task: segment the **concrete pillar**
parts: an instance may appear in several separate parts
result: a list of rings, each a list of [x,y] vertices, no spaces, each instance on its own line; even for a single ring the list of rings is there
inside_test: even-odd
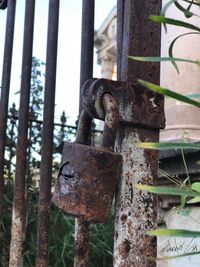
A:
[[[166,128],[161,132],[160,137],[161,141],[166,141],[188,139],[186,140],[194,142],[200,140],[200,111],[198,108],[167,98],[166,97],[165,102]],[[200,68],[193,64],[182,62],[177,62],[180,73],[179,75],[171,63],[163,62],[161,64],[161,86],[165,87],[185,95],[200,93]],[[170,256],[199,251],[200,247],[200,239],[165,237],[158,237],[158,257]],[[178,213],[177,210],[172,209],[165,213],[164,219],[167,228],[178,229],[199,230],[199,225],[197,221],[199,221],[199,207],[191,207],[191,214],[187,216],[184,216],[184,211]],[[199,59],[200,43],[199,35],[190,34],[178,39],[174,47],[174,57],[192,59],[196,60]],[[167,24],[167,35],[165,32],[163,27],[162,29],[161,48],[161,56],[168,56],[168,49],[171,42],[178,36],[191,31],[181,27],[169,26]],[[187,267],[189,266],[196,267],[200,265],[200,256],[198,255],[194,257],[189,256],[166,261],[157,261],[157,267]],[[175,19],[180,20],[200,26],[200,21],[198,17],[193,17],[189,19],[186,19],[183,13],[178,10],[173,4],[168,10],[166,16]],[[196,7],[191,10],[195,13],[199,14],[199,7]],[[181,1],[181,4],[186,7],[190,4]],[[170,1],[167,0],[163,0],[163,5]],[[177,162],[173,161],[178,170]]]
[[[200,138],[200,109],[171,99],[166,99],[165,105],[166,119],[166,129],[161,134],[160,139],[165,141],[170,140],[175,140],[187,138],[193,141],[198,141]],[[161,62],[161,86],[168,88],[185,95],[200,93],[200,68],[193,64],[182,62],[177,63],[179,68],[180,74],[178,74],[173,65],[167,62]],[[174,56],[177,57],[195,59],[199,59],[200,43],[199,35],[190,34],[181,38],[175,43],[174,50]],[[191,30],[186,29],[169,25],[167,28],[167,35],[162,27],[161,56],[168,56],[168,48],[171,42],[179,35],[187,32],[191,32]],[[186,19],[183,13],[178,10],[173,4],[168,10],[166,16],[178,20],[183,20],[189,23],[193,23],[200,28],[200,21],[198,17],[194,16],[189,19]],[[199,7],[196,6],[193,10],[194,13],[199,14]],[[190,4],[181,1],[180,3],[186,7]],[[163,0],[163,5],[169,1],[167,0]]]
[[[101,70],[102,78],[111,79],[113,78],[114,67],[116,63],[114,61],[112,58],[104,57],[106,58],[102,58],[101,63],[100,63],[102,68]]]
[[[200,238],[165,237],[163,237],[158,239],[158,257],[170,256],[181,255],[179,254],[198,252],[200,249]],[[199,225],[200,215],[198,207],[193,207],[190,214],[188,214],[188,210],[184,209],[182,211],[173,209],[167,212],[164,217],[166,224],[167,228],[174,229],[185,229],[190,230],[199,231]],[[190,256],[179,258],[169,260],[159,261],[156,267],[189,267],[187,266],[196,267],[200,267],[200,258],[199,254],[194,256]]]

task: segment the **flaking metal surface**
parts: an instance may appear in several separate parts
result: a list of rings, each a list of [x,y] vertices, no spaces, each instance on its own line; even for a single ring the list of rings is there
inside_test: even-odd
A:
[[[49,266],[48,262],[49,252],[49,241],[50,219],[50,209],[51,191],[52,169],[53,138],[54,122],[55,91],[56,79],[57,53],[58,37],[59,15],[59,10],[60,0],[50,0],[49,3],[48,28],[47,48],[46,65],[45,86],[44,109],[42,138],[41,151],[40,183],[39,203],[38,210],[37,240],[37,248],[36,267],[45,267]]]
[[[115,191],[121,159],[121,155],[111,152],[104,148],[95,148],[75,143],[65,143],[62,159],[60,172],[53,197],[52,202],[65,212],[79,217],[88,221],[102,223],[107,221]]]
[[[159,141],[158,130],[164,127],[165,122],[164,111],[164,98],[147,90],[140,86],[136,85],[137,79],[141,79],[159,84],[160,76],[160,67],[158,63],[148,63],[138,62],[128,59],[128,55],[141,56],[160,56],[160,47],[161,29],[160,25],[149,20],[149,15],[160,13],[162,0],[142,0],[138,1],[126,0],[118,0],[117,13],[118,13],[117,28],[117,41],[118,53],[117,58],[118,80],[132,83],[134,88],[132,98],[125,100],[124,104],[129,104],[129,108],[123,108],[122,110],[127,112],[127,116],[121,117],[121,110],[120,115],[121,126],[119,130],[117,150],[118,148],[123,157],[122,174],[119,180],[117,195],[115,229],[114,254],[114,267],[152,267],[156,266],[156,261],[149,261],[149,257],[156,257],[156,238],[146,235],[146,231],[156,228],[156,216],[157,208],[155,195],[137,190],[133,185],[139,183],[152,184],[156,175],[158,160],[157,152],[153,151],[149,151],[138,148],[137,143],[141,141]],[[132,100],[134,104],[133,109],[130,104]]]
[[[158,130],[153,130],[143,129],[137,130],[130,126],[125,126],[119,130],[118,141],[116,147],[117,151],[121,152],[123,158],[121,179],[119,180],[116,203],[115,231],[114,240],[114,266],[119,267],[125,267],[129,266],[134,267],[151,267],[155,266],[155,262],[149,260],[149,257],[156,257],[156,238],[147,235],[147,231],[154,229],[156,225],[157,196],[134,188],[136,184],[153,184],[154,178],[157,174],[158,160],[158,151],[145,151],[137,146],[138,142],[150,140],[153,141],[158,141]]]
[[[117,101],[119,105],[119,122],[124,124],[135,125],[159,129],[164,128],[165,124],[164,109],[164,105],[163,107],[164,100],[163,96],[148,89],[135,83],[114,81],[105,79],[94,79],[91,83],[90,87],[86,87],[82,89],[83,106],[91,116],[101,120],[103,120],[105,116],[102,101],[102,96],[106,93],[110,93]]]

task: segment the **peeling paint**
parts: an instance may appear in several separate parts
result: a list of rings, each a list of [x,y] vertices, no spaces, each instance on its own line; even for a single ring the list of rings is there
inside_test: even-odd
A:
[[[9,266],[10,267],[22,267],[23,265],[22,261],[23,261],[22,255],[23,251],[23,248],[21,244],[23,243],[24,239],[24,230],[23,232],[24,225],[23,218],[21,218],[19,212],[18,213],[14,206],[13,208],[12,215],[12,223],[11,236],[13,237],[11,240],[10,247]]]
[[[128,105],[119,105],[119,113],[123,115],[122,117],[124,121],[132,122],[133,118],[133,110],[134,104],[132,101],[129,103],[126,104]]]
[[[149,100],[152,104],[153,108],[154,108],[158,107],[156,103],[155,104],[155,99],[154,98],[150,98]]]
[[[133,267],[150,267],[155,266],[155,263],[150,262],[147,257],[156,255],[156,241],[154,237],[150,237],[146,235],[147,231],[156,227],[156,197],[146,192],[139,191],[133,187],[134,185],[140,183],[151,184],[153,183],[152,170],[153,164],[152,166],[145,156],[144,149],[138,148],[137,144],[141,139],[141,134],[135,129],[131,127],[125,127],[120,129],[119,138],[120,140],[115,149],[122,154],[123,159],[122,174],[118,189],[117,195],[116,212],[114,246],[114,267],[130,266]],[[152,138],[149,134],[148,138]]]

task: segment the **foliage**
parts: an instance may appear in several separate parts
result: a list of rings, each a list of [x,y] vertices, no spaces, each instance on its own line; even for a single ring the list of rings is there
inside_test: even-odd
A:
[[[195,203],[200,202],[200,183],[198,182],[191,183],[186,164],[183,151],[185,149],[193,149],[200,150],[200,145],[198,144],[184,142],[178,143],[171,143],[143,143],[139,144],[139,147],[147,149],[157,149],[161,150],[172,149],[181,149],[182,154],[185,167],[187,174],[187,178],[183,181],[178,180],[172,177],[169,179],[175,183],[175,187],[157,186],[152,186],[139,184],[135,186],[140,190],[144,190],[152,193],[170,195],[181,196],[180,201],[181,205],[178,207],[183,207],[187,203]],[[157,57],[140,57],[130,56],[129,58],[133,60],[141,61],[146,62],[156,62],[167,61],[171,62],[179,74],[177,62],[182,61],[186,63],[191,63],[200,66],[200,60],[185,59],[179,58],[174,57],[173,52],[174,46],[177,40],[187,35],[196,34],[200,34],[200,28],[193,24],[188,23],[184,21],[173,19],[166,17],[166,13],[168,9],[171,5],[175,5],[178,10],[183,13],[186,18],[189,18],[193,16],[200,16],[192,12],[193,5],[200,6],[200,1],[190,0],[171,0],[164,6],[159,17],[154,15],[150,16],[151,20],[157,23],[162,23],[167,32],[167,25],[171,25],[181,27],[192,30],[192,32],[185,33],[178,36],[173,40],[169,46],[168,53],[170,57],[165,57],[161,58]],[[190,97],[179,94],[170,89],[159,87],[161,86],[142,80],[137,81],[142,85],[150,89],[167,97],[170,97],[174,99],[200,108],[200,102],[194,101],[190,95]],[[160,236],[171,236],[194,237],[200,237],[200,232],[196,231],[191,231],[179,229],[159,229],[148,232],[149,235]],[[188,255],[195,255],[200,253],[200,251],[196,252],[188,253],[181,255],[173,256],[161,258],[162,259],[170,259]],[[189,3],[186,9],[184,3]],[[168,178],[170,176],[165,176]]]
[[[49,266],[60,267],[64,267],[66,266],[73,267],[73,254],[74,240],[73,236],[74,232],[74,218],[65,214],[54,206],[51,206],[50,219],[51,223],[50,240],[49,250],[50,254],[49,262]],[[114,222],[113,224],[114,216],[114,211],[113,211],[107,224],[103,225],[104,224],[91,225],[90,236],[90,267],[105,267],[112,266],[112,250],[113,242]],[[24,256],[24,267],[28,267],[35,266],[36,252],[37,219],[37,206],[39,194],[38,189],[32,188],[29,192],[27,201],[26,232]],[[12,198],[13,188],[11,185],[9,189],[7,186],[7,196],[5,198],[5,203],[7,212],[2,215],[0,219],[1,229],[0,239],[4,241],[3,251],[1,258],[0,266],[3,267],[8,266],[8,259],[10,235],[10,231],[12,208]]]

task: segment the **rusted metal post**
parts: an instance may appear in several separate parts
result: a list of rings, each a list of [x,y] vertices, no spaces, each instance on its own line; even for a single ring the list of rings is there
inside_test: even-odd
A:
[[[14,0],[9,0],[8,2],[7,15],[6,28],[5,39],[4,52],[3,67],[2,80],[1,89],[0,112],[0,212],[2,211],[3,205],[3,198],[4,178],[4,157],[6,141],[7,115],[8,117],[8,105],[9,97],[10,83],[11,67],[12,57],[13,43],[14,29],[15,17],[16,1]]]
[[[59,0],[50,0],[49,3],[48,33],[47,44],[46,67],[45,92],[44,105],[43,119],[42,142],[41,156],[40,181],[40,189],[39,198],[37,236],[37,252],[36,267],[48,267],[49,243],[49,238],[50,216],[49,212],[51,195],[52,167],[53,140],[54,120],[55,92],[56,75],[57,57],[58,30],[59,18]]]
[[[89,222],[86,221],[80,218],[75,218],[75,245],[74,252],[75,252],[74,259],[74,267],[85,267],[89,265]],[[83,109],[80,115],[79,122],[79,126],[77,131],[76,142],[84,144],[88,144],[89,133],[91,128],[91,124],[92,120],[85,111],[84,109]]]
[[[157,263],[149,261],[148,257],[156,257],[156,239],[147,235],[146,232],[156,227],[156,209],[157,211],[156,197],[151,194],[139,191],[133,187],[138,183],[152,184],[157,173],[158,161],[158,156],[157,152],[151,151],[145,151],[137,147],[137,143],[143,141],[158,141],[159,135],[159,130],[140,128],[128,125],[123,126],[121,125],[116,146],[117,151],[121,153],[123,158],[122,173],[117,192],[116,203],[115,235],[114,238],[114,267],[154,267]],[[119,68],[118,75],[120,80],[135,82],[137,78],[140,78],[159,83],[159,65],[155,65],[150,63],[144,64],[129,61],[126,55],[145,56],[160,56],[160,26],[148,20],[149,14],[159,14],[161,6],[161,1],[145,0],[138,1],[126,0],[118,0],[118,27],[119,31],[118,40],[118,62]],[[150,120],[152,114],[148,114]]]
[[[12,218],[11,240],[10,249],[10,254],[9,267],[21,267],[23,259],[22,255],[23,251],[23,245],[25,230],[25,188],[26,166],[27,162],[26,158],[27,154],[27,137],[28,127],[29,107],[30,85],[31,76],[32,58],[33,36],[34,22],[35,4],[35,0],[27,0],[26,3],[25,15],[24,30],[23,56],[22,65],[21,87],[20,94],[19,122],[18,133],[17,149],[16,156],[16,168],[15,185],[13,205]]]
[[[82,25],[81,48],[81,55],[80,78],[80,89],[86,81],[93,76],[93,58],[94,36],[94,18],[95,0],[82,0]],[[74,263],[74,267],[85,267],[89,266],[89,223],[81,219],[77,218],[75,220],[75,248]],[[82,107],[81,100],[81,91],[80,96],[79,113],[81,114]],[[76,141],[79,142],[78,138],[77,136]],[[86,117],[88,115],[83,115]],[[85,140],[86,142],[89,140]]]
[[[93,76],[93,61],[94,41],[94,16],[95,4],[95,0],[82,0],[82,23],[81,44],[81,51],[80,72],[80,89],[81,89],[84,83]],[[81,112],[82,107],[81,100],[81,90],[80,93],[80,106],[79,111]]]

